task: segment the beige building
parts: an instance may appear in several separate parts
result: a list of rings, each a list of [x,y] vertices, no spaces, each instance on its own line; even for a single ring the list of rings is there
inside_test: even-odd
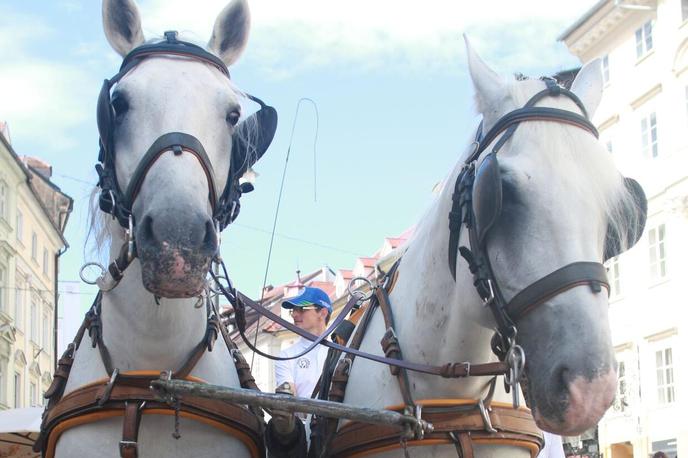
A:
[[[598,428],[599,449],[605,458],[646,457],[663,450],[669,457],[688,456],[688,424],[684,419],[688,404],[688,302],[685,298],[685,282],[688,277],[688,110],[688,0],[602,0],[595,5],[559,37],[582,62],[601,58],[605,86],[603,98],[593,120],[600,132],[600,136],[623,174],[637,179],[643,185],[649,200],[649,214],[644,236],[635,248],[609,262],[609,275],[612,285],[610,316],[619,369],[619,384],[615,406],[605,415]]]
[[[42,161],[32,158],[20,158],[12,148],[6,123],[0,123],[0,409],[42,405],[42,395],[51,382],[55,359],[55,329],[58,258],[68,246],[63,235],[65,226],[72,207],[72,199],[63,193],[50,181],[51,167]]]

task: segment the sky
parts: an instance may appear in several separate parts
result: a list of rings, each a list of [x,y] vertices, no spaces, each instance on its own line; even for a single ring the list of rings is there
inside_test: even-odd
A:
[[[397,236],[418,220],[430,202],[432,188],[451,170],[477,123],[462,34],[467,34],[478,53],[496,72],[508,76],[516,72],[532,76],[547,75],[582,64],[556,38],[596,2],[592,1],[537,0],[462,2],[455,0],[426,0],[422,2],[391,0],[294,0],[249,0],[252,22],[250,41],[241,59],[230,70],[235,84],[278,109],[280,120],[272,147],[254,168],[258,174],[255,191],[243,197],[241,216],[222,235],[222,253],[235,285],[250,296],[258,296],[265,275],[270,238],[291,130],[295,126],[267,282],[275,285],[295,280],[297,268],[304,274],[326,265],[335,270],[353,267],[357,256],[368,256],[382,246],[383,238]],[[65,236],[71,248],[61,258],[60,281],[77,282],[80,265],[96,258],[87,245],[89,196],[97,180],[94,168],[97,157],[96,100],[102,81],[116,73],[121,61],[103,36],[99,2],[70,0],[0,2],[0,119],[9,122],[12,145],[17,154],[39,157],[53,165],[53,181],[75,201]],[[165,30],[179,30],[199,42],[207,43],[216,17],[225,1],[139,0],[145,38],[160,36]],[[78,294],[82,308],[90,304],[94,289],[84,285],[76,290],[71,282],[63,294]],[[308,97],[317,103],[317,115],[311,104],[303,103],[296,118],[297,102]]]

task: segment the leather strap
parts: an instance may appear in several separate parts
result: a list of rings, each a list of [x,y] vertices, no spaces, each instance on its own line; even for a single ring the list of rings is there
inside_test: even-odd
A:
[[[423,412],[423,419],[433,424],[435,430],[419,441],[408,441],[409,444],[418,445],[443,443],[451,444],[450,433],[458,437],[464,457],[471,457],[474,442],[486,443],[508,440],[517,445],[521,443],[528,445],[531,451],[541,449],[544,444],[542,434],[533,422],[530,411],[526,409],[514,409],[510,406],[493,403],[488,413],[492,426],[499,432],[495,434],[487,432],[477,404],[472,404],[424,407]],[[399,447],[399,437],[404,433],[400,427],[374,425],[358,422],[350,422],[340,428],[332,444],[331,457],[350,457],[391,446]]]
[[[387,292],[385,288],[377,288],[375,292],[379,306],[383,313],[386,331],[381,342],[386,356],[401,360],[403,360],[403,355],[399,341],[394,330],[394,320],[392,311]],[[406,405],[410,407],[414,407],[414,403],[407,371],[405,368],[390,366],[391,373],[396,376],[402,396]],[[395,272],[399,262],[396,262],[389,273]]]
[[[125,402],[123,424],[122,439],[119,444],[119,449],[121,458],[138,458],[138,433],[141,419],[140,406],[138,403],[132,402]]]
[[[603,285],[609,293],[610,288],[604,265],[596,262],[576,262],[567,265],[545,276],[519,292],[506,306],[507,313],[515,322],[539,305],[555,296],[575,287],[588,284],[593,291],[598,293]]]
[[[190,153],[197,158],[206,176],[209,190],[209,198],[213,214],[215,214],[218,203],[217,196],[217,191],[212,164],[199,140],[195,136],[180,132],[171,132],[162,135],[151,145],[139,163],[133,174],[123,197],[123,203],[127,208],[131,208],[143,182],[149,170],[161,155],[166,152],[172,150],[176,156],[186,152]]]

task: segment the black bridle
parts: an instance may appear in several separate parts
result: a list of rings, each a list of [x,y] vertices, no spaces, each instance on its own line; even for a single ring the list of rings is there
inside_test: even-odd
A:
[[[452,276],[456,278],[457,252],[465,259],[474,278],[474,285],[485,306],[491,307],[497,326],[497,337],[493,342],[493,348],[501,360],[505,358],[507,350],[515,344],[516,323],[528,312],[559,294],[580,285],[587,285],[596,293],[600,293],[603,285],[609,292],[609,286],[604,265],[598,262],[576,262],[566,265],[536,281],[519,292],[509,301],[505,300],[493,271],[487,251],[486,236],[498,219],[501,211],[501,176],[496,154],[515,132],[520,123],[530,121],[542,121],[562,123],[578,127],[598,137],[597,129],[589,120],[584,106],[575,94],[560,86],[550,79],[544,79],[547,88],[536,94],[523,107],[505,114],[483,137],[479,129],[474,144],[474,150],[466,160],[455,184],[452,206],[449,216],[449,266]],[[554,108],[534,106],[541,98],[563,96],[573,101],[580,109],[583,115],[571,111]],[[469,246],[459,246],[460,231],[464,224],[468,230]],[[478,166],[478,158],[495,139],[495,146]]]
[[[116,173],[114,139],[114,110],[111,104],[110,93],[112,87],[125,75],[145,59],[152,56],[179,56],[207,63],[217,69],[229,79],[230,75],[226,65],[216,56],[196,45],[176,39],[177,32],[165,32],[165,42],[145,44],[134,49],[125,57],[118,73],[103,83],[98,99],[97,120],[100,137],[99,163],[95,166],[99,176],[98,185],[101,189],[99,205],[103,211],[112,215],[126,229],[131,229],[132,207],[147,173],[158,158],[165,152],[171,150],[176,155],[191,153],[196,157],[206,176],[209,190],[208,196],[217,228],[221,231],[238,216],[240,207],[239,200],[242,193],[253,189],[250,185],[240,185],[239,179],[248,168],[265,153],[274,136],[277,122],[277,114],[274,108],[265,104],[258,98],[248,95],[250,99],[259,104],[261,108],[251,116],[256,122],[246,120],[236,126],[232,139],[232,155],[225,188],[218,194],[213,167],[201,142],[192,135],[181,132],[171,132],[163,134],[152,144],[139,163],[125,191],[121,190]],[[256,137],[247,142],[254,122],[260,127]]]

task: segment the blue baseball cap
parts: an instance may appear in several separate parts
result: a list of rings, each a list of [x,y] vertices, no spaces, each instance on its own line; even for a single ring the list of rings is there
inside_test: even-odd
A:
[[[312,305],[318,306],[326,309],[330,312],[332,312],[332,307],[330,298],[324,291],[318,288],[310,287],[305,287],[303,292],[299,295],[291,298],[285,299],[282,303],[282,308],[291,309],[295,307],[302,307]]]

